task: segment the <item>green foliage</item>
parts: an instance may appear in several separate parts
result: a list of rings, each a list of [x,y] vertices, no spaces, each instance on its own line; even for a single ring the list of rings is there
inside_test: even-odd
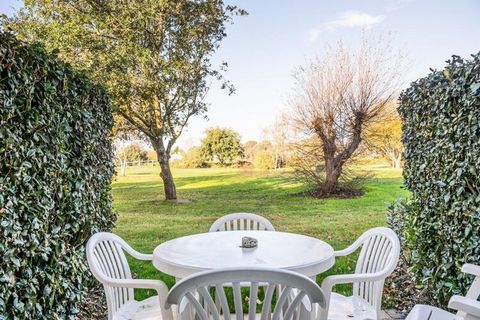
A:
[[[149,139],[158,156],[167,199],[176,199],[176,192],[169,165],[172,148],[192,117],[206,114],[207,108],[204,98],[209,88],[209,79],[219,79],[223,88],[228,88],[233,93],[233,87],[222,77],[227,63],[215,66],[210,59],[226,35],[226,24],[231,23],[234,15],[247,13],[234,6],[224,4],[223,0],[201,1],[179,0],[93,1],[85,0],[67,1],[45,0],[28,0],[15,18],[6,20],[5,24],[24,39],[34,39],[44,42],[49,50],[59,50],[62,58],[77,67],[89,71],[94,80],[104,85],[113,101],[116,111],[127,121],[121,125],[127,130],[135,130]]]
[[[265,170],[275,169],[275,156],[271,142],[267,141],[262,141],[257,143],[253,146],[253,164],[256,169]]]
[[[205,168],[209,167],[209,165],[207,161],[207,159],[203,154],[201,148],[202,147],[197,147],[195,146],[190,148],[187,152],[182,152],[182,159],[180,160],[179,167],[188,168]]]
[[[466,60],[454,55],[443,71],[433,71],[426,77],[418,80],[401,94],[399,111],[404,125],[402,138],[405,148],[405,164],[404,171],[405,185],[412,193],[411,202],[400,211],[405,221],[399,231],[404,237],[404,246],[408,252],[407,261],[412,272],[416,275],[418,283],[432,293],[437,303],[445,305],[451,295],[463,290],[468,283],[468,279],[460,272],[461,266],[467,262],[480,264],[480,170],[480,54],[476,54],[471,60]]]
[[[272,151],[270,150],[259,150],[255,152],[253,164],[255,168],[258,169],[265,170],[274,169],[275,167],[275,157]]]
[[[243,144],[244,154],[244,158],[246,161],[253,162],[254,156],[256,149],[257,145],[258,145],[257,141],[251,140]]]
[[[385,119],[373,123],[367,128],[365,138],[366,145],[373,151],[378,153],[389,160],[392,166],[396,168],[400,167],[400,163],[403,151],[403,145],[401,140],[402,130],[402,125],[401,120],[395,110],[392,115]]]
[[[123,161],[131,162],[134,161],[144,161],[149,160],[149,156],[147,151],[138,144],[137,143],[133,143],[121,149],[118,153],[117,157]]]
[[[0,224],[1,228],[0,247],[0,319],[68,319],[77,312],[76,307],[84,289],[92,280],[86,261],[84,251],[85,241],[93,232],[110,229],[117,218],[111,207],[111,180],[114,170],[112,160],[113,152],[109,136],[113,121],[110,100],[103,90],[89,81],[86,76],[57,61],[55,56],[47,54],[41,46],[22,43],[9,34],[0,34]]]
[[[201,145],[202,153],[206,158],[213,161],[217,160],[222,165],[241,157],[243,154],[243,148],[240,141],[240,135],[235,131],[231,129],[217,127],[208,129],[205,132],[205,137],[202,141]]]

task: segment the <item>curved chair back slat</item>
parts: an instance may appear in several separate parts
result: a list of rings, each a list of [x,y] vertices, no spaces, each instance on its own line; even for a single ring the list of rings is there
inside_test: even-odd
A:
[[[225,231],[246,230],[275,231],[275,229],[269,220],[261,216],[255,214],[249,213],[234,213],[223,216],[215,221],[210,228],[209,232]]]
[[[310,312],[315,309],[313,305],[318,304],[321,308],[325,308],[325,298],[319,286],[312,280],[302,275],[293,272],[275,269],[256,268],[240,269],[236,268],[204,272],[199,273],[184,279],[175,285],[168,294],[166,306],[168,309],[172,305],[178,305],[180,319],[187,320],[198,318],[202,320],[245,320],[292,320],[306,303],[310,304],[310,308],[304,308],[302,312]],[[233,298],[233,305],[231,309],[227,297],[230,293]],[[280,287],[280,293],[275,300],[274,293]],[[244,310],[243,301],[247,301],[248,310]],[[263,301],[259,302],[260,292],[262,292]],[[243,289],[249,288],[248,293]],[[216,299],[220,303],[215,303]]]
[[[106,296],[107,304],[110,311],[108,316],[111,316],[126,303],[134,299],[134,290],[131,288],[113,287],[105,284],[105,280],[109,278],[114,279],[132,279],[130,268],[123,249],[126,244],[123,239],[111,233],[101,232],[92,236],[88,242],[87,247],[87,258],[93,275],[103,284]]]
[[[400,244],[397,236],[391,229],[379,227],[369,230],[363,234],[359,240],[362,239],[363,241],[362,247],[357,261],[355,273],[360,274],[384,273],[389,274],[395,269],[400,251]],[[365,300],[374,307],[379,310],[381,305],[381,301],[384,284],[384,277],[380,280],[375,281],[357,282],[353,284],[353,294]]]

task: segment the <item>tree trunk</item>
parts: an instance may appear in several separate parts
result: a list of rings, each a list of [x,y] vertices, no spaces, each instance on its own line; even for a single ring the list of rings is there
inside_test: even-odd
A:
[[[401,163],[402,153],[395,150],[390,150],[392,151],[387,151],[385,152],[385,156],[389,158],[392,167],[395,168],[399,168],[401,167]]]
[[[337,186],[338,180],[342,171],[342,165],[340,164],[336,164],[333,158],[328,160],[326,158],[325,163],[325,175],[326,173],[325,181],[321,189],[322,193],[326,195],[334,193]]]
[[[163,179],[165,198],[167,200],[176,200],[177,198],[176,189],[170,167],[169,162],[170,155],[166,152],[163,141],[161,139],[158,141],[152,140],[152,145],[157,154],[157,159],[161,169],[160,176]]]
[[[393,162],[393,167],[396,168],[400,168],[401,166],[401,154],[397,156],[396,156]]]
[[[274,169],[277,170],[278,166],[278,149],[276,145],[275,150],[275,156]]]
[[[159,158],[159,162],[161,169],[160,175],[163,181],[164,187],[165,196],[166,200],[175,200],[177,199],[176,190],[168,159]]]
[[[121,160],[121,176],[126,176],[126,160]]]

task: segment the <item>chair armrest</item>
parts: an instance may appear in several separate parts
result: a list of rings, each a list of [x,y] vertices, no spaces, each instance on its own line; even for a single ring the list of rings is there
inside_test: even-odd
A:
[[[104,283],[109,286],[116,287],[130,288],[141,289],[151,289],[163,291],[164,289],[168,294],[168,288],[165,283],[159,280],[141,279],[121,279],[105,278]]]
[[[339,257],[346,256],[354,252],[355,250],[356,249],[351,250],[351,247],[347,247],[349,248],[342,249],[344,250],[334,251],[334,255],[335,257]]]
[[[478,277],[480,277],[480,266],[472,264],[467,263],[463,265],[461,270],[464,274],[465,273],[477,276]]]
[[[141,279],[116,279],[108,277],[103,280],[103,284],[113,287],[125,288],[142,289],[151,289],[156,291],[161,300],[163,305],[168,294],[168,288],[165,283],[159,280]]]
[[[360,282],[373,281],[380,280],[386,277],[388,274],[384,272],[376,272],[378,273],[358,274],[353,274],[335,275],[326,277],[323,281],[321,286],[322,290],[327,291],[331,291],[334,286],[338,284],[346,284]]]
[[[153,254],[144,254],[136,251],[133,253],[128,252],[131,255],[135,258],[139,260],[152,261],[153,259]]]
[[[334,252],[334,256],[337,257],[342,256],[346,256],[356,251],[363,243],[364,242],[358,241],[357,241],[353,243],[353,244],[346,248],[341,250],[335,251]]]
[[[128,254],[139,260],[149,260],[149,261],[153,260],[153,254],[144,254],[139,252],[134,249],[129,245],[126,243],[124,243],[123,248]]]
[[[452,309],[457,310],[476,317],[480,317],[480,301],[479,301],[469,298],[463,297],[465,296],[453,295],[449,301],[448,307]]]

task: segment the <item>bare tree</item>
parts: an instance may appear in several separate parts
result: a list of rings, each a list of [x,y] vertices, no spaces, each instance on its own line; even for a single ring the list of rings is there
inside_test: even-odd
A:
[[[291,117],[286,113],[282,112],[275,117],[275,120],[272,125],[265,128],[263,133],[265,137],[265,139],[271,142],[273,147],[274,157],[274,168],[277,169],[285,166],[291,138],[292,138]]]
[[[377,119],[379,115],[386,105],[392,101],[399,87],[400,69],[402,62],[402,57],[393,51],[389,41],[381,38],[374,40],[363,40],[359,50],[349,50],[339,43],[335,49],[331,50],[323,57],[315,59],[304,68],[299,69],[295,76],[296,82],[296,89],[292,100],[293,116],[297,125],[305,134],[314,136],[321,143],[321,160],[324,164],[324,177],[318,187],[320,193],[324,195],[334,194],[338,189],[338,181],[341,176],[345,165],[354,155],[362,141],[365,127]]]

